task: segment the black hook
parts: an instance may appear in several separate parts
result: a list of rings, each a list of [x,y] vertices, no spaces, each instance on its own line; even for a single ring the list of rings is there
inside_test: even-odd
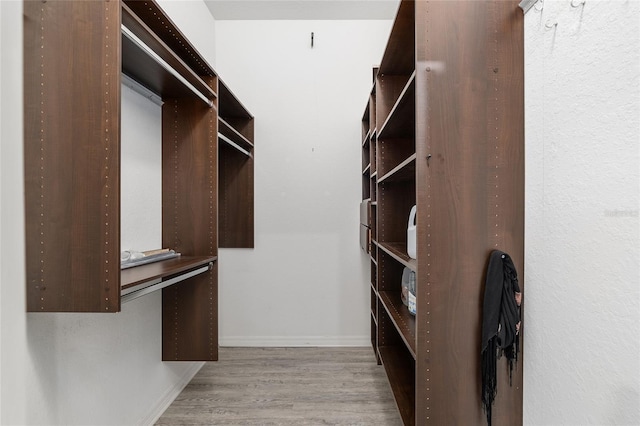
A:
[[[314,46],[314,32],[311,32],[311,48],[315,47]]]

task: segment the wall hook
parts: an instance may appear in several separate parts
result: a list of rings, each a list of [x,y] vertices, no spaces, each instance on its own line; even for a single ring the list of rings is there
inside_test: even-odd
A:
[[[580,6],[584,7],[586,0],[571,0],[571,7],[576,8],[580,7]]]
[[[537,12],[541,12],[544,8],[544,0],[539,0],[538,2],[534,4],[534,8]]]
[[[557,21],[547,20],[545,24],[545,28],[548,30],[557,28],[558,24]]]
[[[311,48],[315,47],[314,46],[314,32],[311,32]]]
[[[520,0],[519,6],[523,11],[524,15],[525,14],[540,0],[522,0],[521,2]]]

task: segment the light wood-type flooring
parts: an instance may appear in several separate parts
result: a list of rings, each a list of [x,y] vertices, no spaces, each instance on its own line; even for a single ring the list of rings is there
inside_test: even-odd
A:
[[[339,425],[398,426],[402,424],[382,366],[377,365],[371,348],[221,348],[218,362],[206,363],[161,417],[155,425],[262,425]]]

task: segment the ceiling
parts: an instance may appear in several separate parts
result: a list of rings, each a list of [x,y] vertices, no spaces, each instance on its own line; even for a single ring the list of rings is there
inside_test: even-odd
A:
[[[377,20],[394,19],[400,0],[203,0],[216,20]]]

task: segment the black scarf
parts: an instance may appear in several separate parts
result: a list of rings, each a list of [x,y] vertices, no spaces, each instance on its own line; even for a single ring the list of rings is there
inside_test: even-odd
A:
[[[491,426],[491,410],[496,394],[496,360],[504,353],[508,361],[510,385],[513,367],[516,362],[519,349],[520,307],[521,295],[515,267],[509,255],[496,249],[491,253],[487,270],[483,309],[481,365],[482,383],[482,402],[487,418],[488,425]]]

